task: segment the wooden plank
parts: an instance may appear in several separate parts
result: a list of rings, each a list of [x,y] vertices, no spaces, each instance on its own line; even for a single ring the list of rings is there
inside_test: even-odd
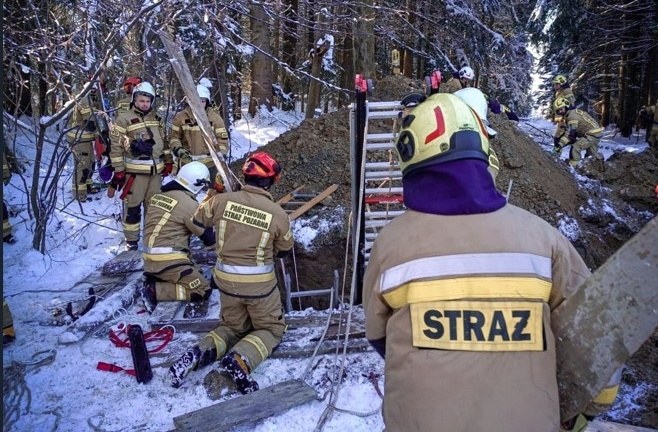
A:
[[[338,188],[338,184],[333,184],[318,195],[314,198],[310,200],[305,204],[297,209],[289,215],[291,221],[302,215],[311,208],[323,200],[334,192]]]
[[[291,192],[283,196],[283,197],[276,201],[277,204],[282,205],[288,202],[294,198],[293,194],[299,191],[304,188],[305,185],[302,185]]]
[[[219,291],[213,290],[210,297],[207,315],[205,317],[189,318],[184,318],[182,315],[187,303],[182,301],[174,302],[159,302],[149,318],[148,322],[152,329],[157,329],[167,325],[173,325],[178,331],[187,332],[208,332],[216,328],[220,324],[219,313],[220,308],[219,301]]]
[[[646,226],[611,257],[570,297],[552,312],[552,321],[555,333],[561,337],[556,338],[557,352],[558,378],[562,421],[570,419],[582,411],[585,407],[606,385],[612,375],[651,335],[658,325],[658,291],[656,285],[658,271],[658,218],[653,218]]]
[[[174,423],[178,431],[193,431],[197,432],[208,431],[227,431],[236,426],[250,424],[283,412],[289,409],[311,401],[317,399],[317,391],[301,380],[291,380],[274,385],[249,394],[244,395],[203,408],[174,418]]]
[[[316,348],[316,343],[301,347],[297,345],[280,345],[274,350],[269,358],[307,358],[311,356]],[[350,338],[347,349],[347,353],[357,353],[371,350],[371,346],[367,340],[363,338]],[[322,355],[333,354],[337,352],[342,353],[344,344],[343,339],[338,343],[333,340],[324,342],[318,350],[317,355]]]
[[[111,276],[124,275],[124,274],[143,270],[143,266],[142,253],[139,251],[124,251],[119,254],[105,263],[100,273],[104,276]]]
[[[178,78],[194,117],[201,130],[206,145],[217,169],[222,178],[227,191],[232,191],[236,190],[236,186],[239,182],[235,176],[231,172],[222,154],[218,151],[219,147],[218,143],[205,111],[202,106],[196,90],[196,86],[179,43],[175,42],[172,35],[168,34],[161,30],[157,32],[169,57],[173,69]]]

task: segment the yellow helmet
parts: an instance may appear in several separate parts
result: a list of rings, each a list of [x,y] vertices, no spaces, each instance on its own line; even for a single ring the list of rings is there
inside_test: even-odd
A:
[[[558,74],[553,78],[552,83],[555,84],[563,85],[567,83],[567,78],[566,76],[562,74]]]
[[[438,93],[431,96],[412,110],[408,117],[404,120],[396,146],[397,151],[403,176],[424,167],[438,163],[462,159],[478,159],[488,163],[489,153],[489,144],[487,130],[477,114],[464,102],[458,97],[448,93]]]
[[[562,108],[567,108],[567,110],[570,106],[570,102],[568,98],[561,96],[559,98],[558,96],[554,102],[554,110],[556,111]]]

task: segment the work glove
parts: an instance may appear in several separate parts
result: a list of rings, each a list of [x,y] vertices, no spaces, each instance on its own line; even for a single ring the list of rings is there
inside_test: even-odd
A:
[[[126,180],[126,176],[125,171],[118,171],[120,172],[115,172],[110,183],[111,187],[117,190],[121,190],[125,184]]]
[[[185,158],[191,159],[190,152],[186,149],[181,147],[177,147],[173,152],[176,157],[182,159],[187,159]]]
[[[136,139],[131,142],[130,146],[132,154],[136,157],[144,155],[151,156],[153,151],[153,147],[155,143],[153,139],[142,140],[140,139]]]
[[[164,166],[162,173],[161,173],[163,178],[168,176],[172,173],[173,169],[173,163],[165,163]]]
[[[209,249],[213,248],[216,243],[216,239],[214,229],[213,227],[208,227],[210,228],[206,228],[202,235],[199,236],[203,243],[205,247]]]
[[[223,193],[225,190],[225,186],[224,186],[222,177],[218,174],[216,174],[213,185],[213,189],[218,193]]]

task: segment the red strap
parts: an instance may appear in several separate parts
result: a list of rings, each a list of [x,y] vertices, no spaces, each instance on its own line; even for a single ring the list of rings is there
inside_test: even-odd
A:
[[[132,376],[135,376],[136,374],[134,369],[125,369],[117,365],[108,363],[102,362],[99,361],[97,365],[97,370],[99,370],[111,372],[115,373],[122,372],[122,371]]]
[[[148,350],[149,353],[157,353],[164,349],[166,346],[173,338],[174,333],[172,329],[168,327],[164,327],[156,330],[144,333],[144,339],[146,343],[156,341],[163,341],[154,348]],[[109,338],[114,344],[116,346],[120,348],[130,348],[130,342],[126,332],[127,326],[120,331],[120,333],[126,334],[125,339],[121,339],[121,337],[111,329],[109,331]]]

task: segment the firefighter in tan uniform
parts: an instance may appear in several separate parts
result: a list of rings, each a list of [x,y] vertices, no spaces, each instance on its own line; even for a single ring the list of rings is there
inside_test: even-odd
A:
[[[142,295],[147,311],[152,312],[158,301],[184,301],[199,303],[207,299],[211,293],[208,282],[195,264],[191,261],[189,243],[191,233],[199,236],[207,247],[216,244],[212,228],[205,228],[193,223],[192,218],[199,205],[195,198],[202,189],[210,184],[208,168],[200,162],[193,162],[184,166],[170,181],[161,187],[161,192],[151,196],[145,221],[143,254],[145,279]]]
[[[193,115],[191,107],[187,106],[184,110],[179,113],[173,118],[170,145],[173,153],[178,159],[181,166],[192,161],[198,161],[203,163],[209,168],[211,179],[215,178],[217,171],[207,145],[204,140],[202,132]],[[210,93],[208,88],[202,85],[196,85],[197,93],[206,112],[211,127],[220,147],[219,150],[225,156],[228,151],[228,135],[223,121],[219,114],[215,110],[209,109],[210,101]]]
[[[153,109],[155,91],[149,82],[141,82],[133,91],[133,108],[118,117],[114,123],[111,132],[111,143],[110,160],[115,172],[107,192],[112,196],[115,190],[122,191],[123,207],[123,229],[128,250],[137,250],[140,234],[140,226],[142,218],[142,205],[146,214],[148,203],[153,195],[160,191],[162,178],[170,174],[173,168],[173,159],[168,145],[164,141],[163,127],[160,119]]]
[[[590,272],[576,251],[565,237],[540,218],[510,204],[497,190],[487,169],[489,143],[474,111],[455,95],[439,94],[420,104],[410,115],[412,119],[402,131],[396,145],[403,177],[404,201],[408,210],[383,228],[376,239],[364,277],[363,293],[367,338],[385,360],[384,423],[388,432],[435,431],[503,432],[516,431],[557,432],[560,427],[555,338],[551,330],[551,312],[585,280]]]
[[[266,152],[257,152],[247,158],[243,167],[246,185],[238,192],[217,194],[200,206],[194,217],[195,223],[215,227],[217,240],[217,260],[211,284],[219,288],[220,296],[222,325],[203,337],[197,346],[188,351],[171,366],[169,373],[173,387],[179,387],[189,371],[221,359],[221,364],[229,372],[242,394],[258,390],[258,383],[249,374],[272,353],[273,348],[279,344],[285,329],[282,306],[274,269],[274,259],[287,255],[294,243],[288,216],[280,206],[273,202],[268,190],[280,175],[280,165]]]
[[[81,202],[91,200],[87,195],[99,192],[99,188],[93,186],[93,177],[95,159],[94,150],[94,143],[99,134],[96,115],[103,115],[97,112],[100,105],[95,87],[90,92],[76,104],[69,119],[66,136],[69,147],[74,156],[75,164],[72,188],[74,198]]]
[[[554,135],[554,151],[559,155],[563,147],[571,145],[569,164],[575,167],[581,159],[581,151],[586,151],[586,156],[594,156],[599,162],[601,169],[603,166],[603,156],[598,150],[598,145],[604,130],[595,119],[591,117],[588,113],[579,109],[573,109],[568,98],[560,97],[554,102],[554,110],[556,114],[562,118],[556,128]]]
[[[125,97],[120,100],[117,105],[117,116],[128,112],[131,108],[132,99],[132,95],[134,88],[142,82],[141,77],[134,76],[130,76],[125,79],[123,85],[123,89],[125,93]]]
[[[569,84],[566,75],[558,74],[553,78],[552,83],[554,91],[553,106],[558,98],[562,97],[566,98],[569,102],[569,107],[575,107],[575,96],[572,89]],[[554,108],[552,106],[553,110],[552,117],[554,123],[558,123],[562,120],[562,116],[556,113]]]
[[[3,198],[3,242],[5,243],[12,244],[16,243],[16,239],[12,233],[12,227],[9,220],[9,214],[6,203]],[[9,184],[11,177],[11,171],[9,166],[7,162],[6,156],[3,152],[3,183],[5,187]]]
[[[472,81],[474,80],[475,76],[473,69],[467,66],[465,66],[458,71],[457,76],[454,76],[441,85],[440,90],[441,93],[453,93],[464,88],[472,87]]]

